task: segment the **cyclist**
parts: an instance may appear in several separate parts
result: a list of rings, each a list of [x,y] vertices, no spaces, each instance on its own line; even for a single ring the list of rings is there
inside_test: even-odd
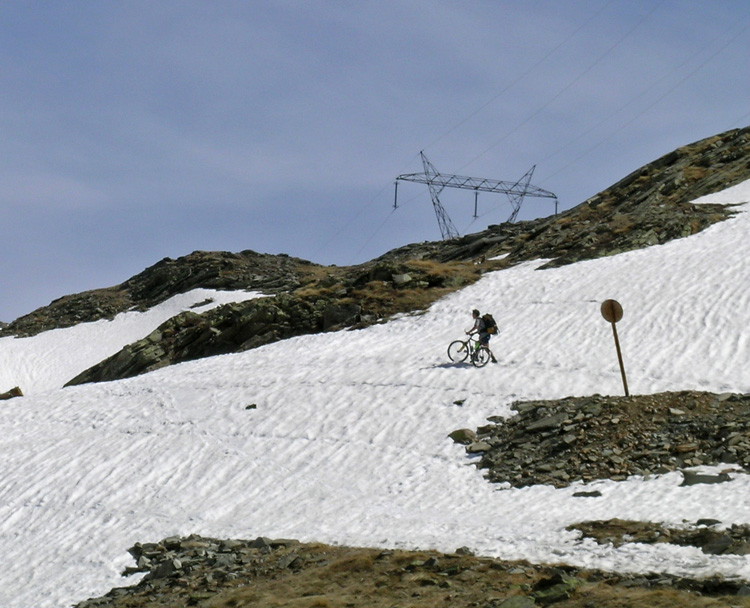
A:
[[[472,316],[474,320],[474,325],[470,330],[466,332],[469,335],[478,334],[479,346],[484,349],[490,354],[491,360],[494,364],[498,362],[489,347],[490,335],[486,330],[485,322],[482,318],[479,310],[475,309],[472,312]]]

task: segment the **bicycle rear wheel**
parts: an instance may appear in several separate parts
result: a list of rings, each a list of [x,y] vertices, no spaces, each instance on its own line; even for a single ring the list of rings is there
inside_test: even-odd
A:
[[[448,348],[448,356],[451,361],[456,362],[462,362],[466,360],[469,352],[469,346],[468,342],[460,340],[456,340],[451,342]]]
[[[488,363],[490,359],[490,355],[488,351],[484,348],[480,348],[472,354],[472,364],[476,367],[484,367]]]

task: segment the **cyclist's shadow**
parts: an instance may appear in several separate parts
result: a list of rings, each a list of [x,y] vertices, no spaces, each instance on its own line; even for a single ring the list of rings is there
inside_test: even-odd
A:
[[[455,362],[449,362],[438,364],[423,368],[422,369],[450,368],[472,368],[474,367],[470,361],[466,360],[467,361]]]

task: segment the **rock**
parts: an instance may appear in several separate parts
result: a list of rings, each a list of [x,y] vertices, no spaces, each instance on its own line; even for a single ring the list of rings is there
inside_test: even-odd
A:
[[[470,445],[476,441],[476,433],[469,429],[459,429],[452,432],[448,435],[454,442],[465,445]]]
[[[404,286],[412,281],[412,277],[407,273],[402,274],[394,274],[392,277],[393,283],[397,286]]]
[[[733,543],[733,540],[731,536],[726,534],[718,534],[701,547],[702,551],[707,554],[717,555],[725,553]]]
[[[537,605],[535,601],[532,597],[524,596],[513,596],[497,603],[493,602],[487,606],[493,608],[531,608]]]
[[[683,479],[681,486],[689,486],[699,484],[714,484],[723,483],[731,480],[730,476],[726,473],[722,473],[718,475],[714,475],[702,474],[686,470],[682,471]]]
[[[559,428],[567,418],[567,412],[562,412],[551,416],[547,417],[532,423],[527,426],[527,431],[532,433],[542,431],[546,431]]]
[[[251,548],[260,550],[262,552],[270,553],[272,549],[271,544],[271,540],[267,538],[263,537],[257,537],[249,546]]]
[[[323,331],[327,331],[335,327],[352,325],[356,322],[362,310],[360,305],[353,303],[330,303],[325,308],[323,313],[322,326]]]
[[[146,575],[145,580],[149,580],[160,579],[168,577],[179,571],[182,567],[181,561],[175,558],[173,558],[161,562]]]
[[[491,447],[488,443],[479,441],[472,443],[466,447],[466,452],[470,454],[474,454],[481,453],[489,451]]]
[[[716,519],[708,518],[704,519],[700,519],[696,521],[695,525],[700,527],[701,526],[709,526],[707,527],[715,526],[721,523],[721,521]]]
[[[17,397],[24,396],[19,386],[11,388],[8,392],[0,393],[0,400],[8,400]]]
[[[538,604],[545,606],[571,598],[572,593],[582,584],[582,581],[574,577],[559,574],[547,579],[541,581],[535,585],[533,593],[531,595]]]

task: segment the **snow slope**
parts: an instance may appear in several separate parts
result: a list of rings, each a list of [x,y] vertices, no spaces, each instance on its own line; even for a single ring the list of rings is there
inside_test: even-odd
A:
[[[253,538],[259,535],[367,546],[436,548],[447,552],[466,545],[479,554],[629,571],[656,570],[695,577],[715,573],[750,578],[748,556],[711,556],[689,547],[632,545],[617,549],[580,541],[564,527],[578,521],[617,517],[679,524],[711,517],[729,524],[750,522],[750,476],[739,473],[722,485],[680,487],[681,474],[589,484],[603,494],[598,498],[572,498],[581,487],[505,489],[486,482],[462,449],[446,437],[452,429],[482,425],[488,415],[509,414],[513,400],[623,393],[610,326],[600,317],[600,302],[614,297],[626,311],[618,327],[631,394],[687,389],[750,392],[750,305],[747,287],[750,282],[750,205],[737,216],[694,236],[651,248],[550,270],[536,271],[537,262],[486,275],[481,281],[435,303],[428,311],[365,329],[299,337],[247,352],[186,363],[128,380],[62,389],[50,387],[66,364],[65,355],[82,348],[74,328],[49,356],[48,335],[29,339],[24,350],[7,355],[15,341],[0,341],[6,383],[34,366],[39,384],[27,397],[0,403],[0,543],[4,556],[0,577],[0,605],[9,608],[61,607],[136,581],[118,575],[131,562],[126,547],[176,534]],[[472,307],[493,312],[502,329],[492,344],[500,363],[481,369],[448,362],[444,349],[470,325]],[[702,201],[750,202],[750,181]],[[103,342],[126,330],[127,322],[119,318],[96,329]]]
[[[68,381],[87,369],[116,353],[125,346],[145,337],[170,318],[186,310],[201,313],[226,303],[243,301],[260,297],[258,292],[230,292],[207,289],[196,289],[187,293],[179,294],[145,312],[130,311],[119,315],[111,321],[104,320],[46,332],[32,338],[0,337],[0,392],[18,385],[26,395],[62,387]]]

